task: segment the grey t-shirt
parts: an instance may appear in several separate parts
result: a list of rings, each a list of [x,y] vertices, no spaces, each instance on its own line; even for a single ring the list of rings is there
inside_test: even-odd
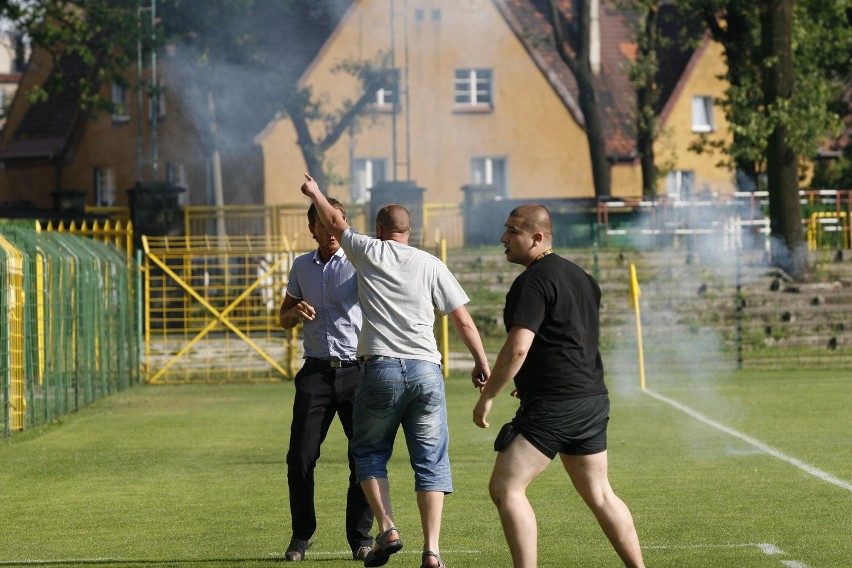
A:
[[[342,235],[341,245],[357,274],[359,299],[364,318],[357,349],[357,356],[378,355],[409,359],[425,360],[440,364],[441,360],[434,334],[435,308],[447,315],[470,300],[448,268],[436,257],[419,249],[393,241],[384,241],[361,234],[349,228]]]

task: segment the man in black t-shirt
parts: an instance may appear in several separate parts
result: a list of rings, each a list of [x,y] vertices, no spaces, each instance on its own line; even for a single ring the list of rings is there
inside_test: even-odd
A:
[[[527,486],[542,473],[557,454],[577,491],[590,508],[624,564],[629,567],[644,567],[638,536],[629,509],[613,491],[608,481],[606,432],[609,415],[609,401],[599,349],[599,311],[601,292],[596,281],[575,264],[552,252],[552,224],[548,210],[540,205],[523,205],[511,211],[502,240],[507,260],[527,267],[513,283],[507,295],[504,316],[508,336],[488,380],[473,380],[482,392],[473,412],[473,421],[485,429],[494,397],[513,380],[521,403],[515,418],[500,430],[494,445],[498,453],[489,485],[490,494],[498,510],[515,568],[537,567],[537,528],[534,512],[526,496]]]

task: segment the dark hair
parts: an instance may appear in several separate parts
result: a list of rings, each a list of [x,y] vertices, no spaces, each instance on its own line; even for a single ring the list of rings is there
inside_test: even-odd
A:
[[[308,221],[310,226],[312,226],[315,224],[318,214],[316,206],[312,203],[307,212]],[[344,217],[346,217],[346,211],[343,205],[337,200],[333,198],[327,198],[328,202],[336,209],[342,212]]]

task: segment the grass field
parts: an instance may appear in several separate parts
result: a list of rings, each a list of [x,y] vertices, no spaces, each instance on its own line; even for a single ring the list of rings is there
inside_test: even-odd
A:
[[[294,385],[277,384],[138,387],[101,400],[57,424],[18,435],[0,446],[0,566],[280,566],[290,534],[284,461]],[[852,380],[846,372],[798,372],[649,375],[647,392],[640,392],[633,376],[609,376],[613,405],[610,432],[610,464],[612,485],[633,511],[648,567],[842,568],[852,564]],[[455,492],[446,501],[441,553],[451,568],[511,566],[511,562],[487,486],[494,455],[491,446],[497,428],[514,413],[515,402],[506,395],[497,400],[490,431],[478,430],[469,419],[476,392],[460,373],[448,379]],[[594,520],[574,492],[559,464],[555,462],[529,492],[539,519],[541,567],[600,567],[621,565]],[[343,503],[347,473],[342,430],[336,424],[325,443],[317,474],[320,527],[306,564],[320,566],[353,566],[343,533]],[[421,537],[406,450],[400,438],[390,473],[397,525],[407,545],[388,565],[418,567]]]

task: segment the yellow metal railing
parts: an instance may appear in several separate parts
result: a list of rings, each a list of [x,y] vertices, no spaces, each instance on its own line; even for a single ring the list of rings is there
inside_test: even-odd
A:
[[[287,238],[294,248],[308,249],[313,247],[314,243],[307,229],[307,205],[235,205],[222,207],[212,206],[184,206],[184,234],[193,237],[204,235],[268,235]],[[461,247],[464,243],[463,217],[460,204],[426,203],[423,207],[423,225],[418,244],[424,247],[435,247],[443,239],[452,247]],[[365,204],[346,204],[347,219],[352,227],[365,234],[374,234],[374,220],[369,218],[369,206]]]
[[[2,294],[7,294],[5,314],[0,315],[8,319],[5,323],[8,345],[8,365],[7,370],[9,377],[9,429],[15,431],[23,430],[25,425],[26,400],[25,395],[24,338],[24,257],[21,251],[0,234],[0,246],[6,258],[6,268],[7,282],[3,282]]]
[[[846,211],[836,211],[834,212],[812,212],[808,221],[806,237],[808,248],[811,250],[816,250],[823,247],[827,232],[841,233],[836,240],[835,245],[839,248],[847,249],[852,247],[852,230],[850,230],[850,218]]]

